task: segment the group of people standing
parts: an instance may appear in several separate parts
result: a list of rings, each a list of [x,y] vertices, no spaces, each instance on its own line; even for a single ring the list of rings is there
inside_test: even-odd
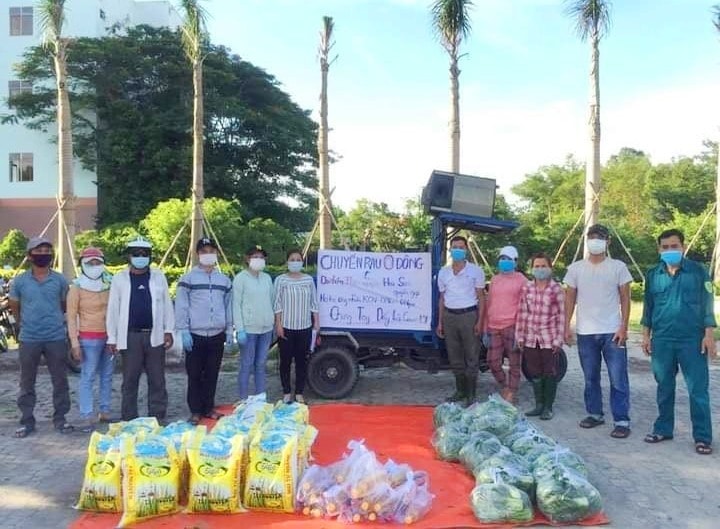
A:
[[[497,264],[498,273],[491,278],[486,293],[484,273],[481,268],[467,261],[467,240],[459,235],[450,240],[451,263],[438,273],[439,304],[437,334],[444,338],[451,368],[455,376],[456,392],[447,400],[475,402],[481,335],[487,347],[487,362],[503,398],[515,404],[523,357],[535,397],[535,406],[525,414],[547,420],[552,419],[557,387],[557,360],[563,344],[577,343],[579,359],[584,376],[584,402],[587,416],[578,422],[581,428],[594,428],[605,423],[601,382],[601,366],[604,359],[610,383],[610,407],[614,425],[610,435],[620,440],[630,435],[630,391],[626,345],[630,312],[630,285],[632,278],[625,264],[608,256],[609,229],[597,223],[587,229],[586,236],[588,257],[569,265],[564,280],[565,288],[552,278],[552,261],[543,253],[534,254],[529,260],[531,280],[518,270],[518,250],[512,246],[501,248]],[[652,370],[657,384],[658,419],[643,440],[649,444],[673,439],[675,386],[678,369],[682,370],[688,388],[695,451],[704,455],[712,453],[712,432],[710,411],[708,357],[716,353],[713,285],[706,270],[702,265],[684,257],[684,235],[678,230],[670,228],[657,237],[659,263],[648,271],[645,280],[642,350],[651,357]],[[574,332],[570,323],[575,312],[576,316]],[[504,358],[508,358],[508,371],[503,370]]]
[[[284,402],[303,401],[307,356],[319,326],[317,296],[313,279],[302,272],[303,260],[300,250],[288,251],[288,272],[277,277],[274,283],[264,270],[267,254],[261,246],[253,246],[246,254],[247,267],[232,280],[218,269],[218,245],[210,238],[201,238],[196,245],[198,264],[179,279],[174,305],[165,275],[159,268],[151,267],[152,245],[140,236],[127,245],[128,266],[113,276],[106,270],[104,252],[92,246],[83,250],[79,257],[80,274],[70,285],[62,275],[51,268],[54,256],[52,243],[42,236],[30,239],[26,249],[30,268],[12,281],[9,304],[19,326],[20,390],[17,403],[21,413],[20,425],[14,436],[24,438],[35,431],[35,381],[41,357],[45,356],[53,385],[54,425],[59,433],[70,433],[77,428],[65,420],[71,405],[65,361],[69,345],[72,356],[82,365],[78,386],[79,429],[90,433],[98,423],[116,420],[111,416],[112,380],[117,357],[122,359],[121,420],[138,418],[138,393],[140,377],[144,371],[148,384],[147,415],[166,421],[168,398],[165,381],[165,357],[176,331],[181,338],[188,378],[187,401],[190,412],[189,422],[196,425],[204,417],[216,419],[222,416],[215,408],[215,393],[224,350],[236,340],[240,347],[240,367],[238,373],[238,398],[247,399],[252,375],[256,394],[265,392],[265,369],[273,332],[279,338],[280,372]],[[99,380],[99,402],[96,409],[93,396],[95,380]],[[295,388],[291,387],[291,363],[295,362]]]

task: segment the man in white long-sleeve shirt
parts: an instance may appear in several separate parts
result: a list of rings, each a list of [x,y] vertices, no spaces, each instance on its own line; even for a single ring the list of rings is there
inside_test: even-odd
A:
[[[122,365],[123,373],[121,413],[124,421],[138,417],[137,397],[140,375],[145,371],[148,387],[148,415],[164,421],[167,411],[168,397],[165,384],[165,351],[173,344],[174,313],[166,278],[163,272],[156,268],[150,268],[151,244],[139,236],[127,246],[130,266],[114,276],[111,286],[106,321],[108,338],[107,345],[112,352],[119,352],[123,357]]]

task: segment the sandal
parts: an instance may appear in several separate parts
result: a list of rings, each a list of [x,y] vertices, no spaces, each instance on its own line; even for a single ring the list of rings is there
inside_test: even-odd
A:
[[[204,415],[204,417],[213,420],[218,420],[223,417],[224,417],[224,414],[214,411],[212,411]]]
[[[623,426],[616,426],[612,431],[610,435],[611,437],[620,439],[629,437],[631,431],[629,427]]]
[[[55,430],[59,433],[64,435],[72,433],[75,429],[75,427],[69,423],[65,422],[66,423],[59,424],[55,426]]]
[[[24,425],[16,429],[14,433],[14,437],[19,439],[21,438],[25,438],[31,434],[35,431],[35,428],[31,426]]]
[[[658,434],[652,433],[648,433],[644,438],[644,442],[652,444],[658,443],[663,441],[672,440],[674,436],[666,436]]]
[[[201,418],[199,414],[194,414],[188,419],[188,423],[192,425],[193,426],[197,426],[200,422]]]
[[[604,419],[598,419],[592,416],[588,416],[579,423],[579,426],[587,429],[596,427],[604,424],[605,423]]]
[[[703,442],[696,442],[695,445],[695,449],[696,453],[703,455],[708,455],[712,454],[712,448],[710,444]]]

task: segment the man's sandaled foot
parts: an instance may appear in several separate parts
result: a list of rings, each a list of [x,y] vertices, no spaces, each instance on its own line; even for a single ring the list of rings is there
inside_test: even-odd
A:
[[[667,436],[653,433],[649,433],[643,438],[644,442],[648,443],[653,444],[665,441],[672,440],[674,436]]]
[[[188,423],[192,425],[192,426],[196,426],[200,423],[201,417],[199,414],[192,414],[190,418],[188,419]]]
[[[91,433],[95,430],[96,426],[95,422],[89,419],[85,419],[80,422],[77,426],[78,430],[83,433]]]
[[[708,455],[712,454],[712,448],[710,444],[703,442],[696,442],[695,445],[695,449],[696,453],[703,455]]]
[[[213,420],[218,420],[223,417],[225,415],[221,413],[216,411],[212,411],[204,415],[204,417]]]
[[[589,416],[580,421],[579,426],[587,429],[596,427],[604,424],[605,423],[604,419],[598,419],[592,416]]]
[[[32,434],[35,430],[35,428],[30,426],[21,426],[15,430],[14,435],[15,438],[25,438]]]
[[[55,426],[55,429],[58,433],[63,434],[69,434],[75,431],[75,427],[71,424],[66,422],[65,423],[59,424]]]
[[[619,439],[623,439],[629,437],[631,431],[629,427],[623,426],[616,426],[610,434],[611,437]]]

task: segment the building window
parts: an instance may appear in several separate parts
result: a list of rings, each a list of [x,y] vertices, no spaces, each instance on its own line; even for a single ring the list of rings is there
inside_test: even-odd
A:
[[[10,99],[21,94],[26,93],[32,93],[32,83],[28,81],[22,81],[12,80],[8,82],[8,94]]]
[[[10,182],[30,182],[34,180],[33,159],[33,153],[10,153],[9,158],[9,176]]]
[[[33,7],[10,7],[9,11],[10,19],[10,36],[26,36],[33,35]]]

